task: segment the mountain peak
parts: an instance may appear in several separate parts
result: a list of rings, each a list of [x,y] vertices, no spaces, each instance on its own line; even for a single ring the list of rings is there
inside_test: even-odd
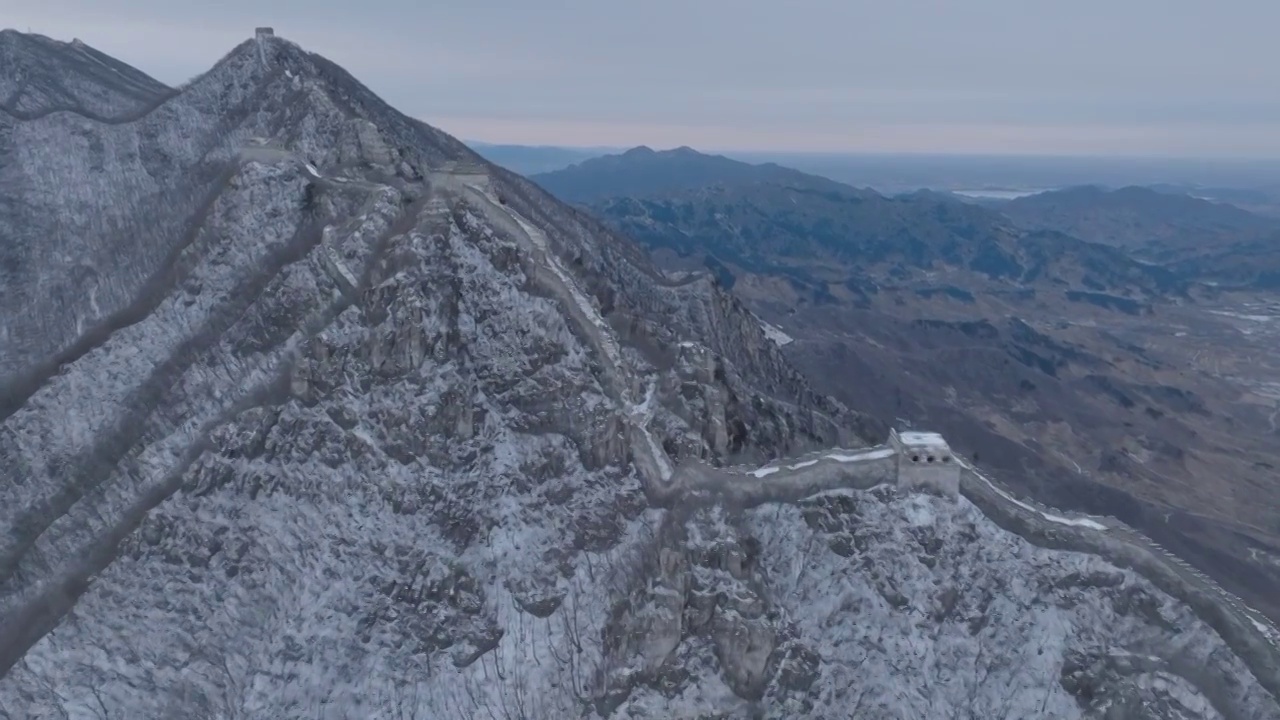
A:
[[[819,447],[859,443],[856,414],[811,390],[752,315],[705,276],[668,279],[631,243],[519,177],[483,162],[454,138],[398,113],[335,64],[273,37],[249,40],[156,107],[126,119],[32,117],[0,132],[3,180],[0,311],[0,341],[0,453],[14,468],[0,487],[0,705],[21,717],[54,716],[83,687],[113,687],[103,706],[119,717],[194,716],[197,702],[219,703],[228,682],[247,689],[287,643],[284,673],[305,676],[301,690],[274,688],[244,700],[248,715],[307,716],[331,700],[345,717],[382,691],[370,668],[402,668],[442,691],[481,683],[481,673],[539,666],[534,652],[596,653],[614,590],[590,570],[643,554],[660,511],[645,493],[673,476],[676,461],[706,457],[726,466]],[[543,695],[524,717],[575,717],[596,671],[557,662],[525,690]],[[193,636],[210,649],[229,674],[200,658],[190,669],[199,689],[162,690]],[[55,626],[82,676],[44,676],[53,645],[40,639]],[[139,663],[98,662],[130,654],[121,621],[148,638]],[[556,630],[574,606],[593,617],[578,640]],[[507,685],[488,684],[483,715],[508,699]],[[419,716],[467,717],[423,698]],[[82,424],[55,420],[67,408],[85,408]],[[299,589],[298,614],[269,611],[292,598]],[[317,562],[274,564],[295,549]],[[189,567],[182,549],[213,553]],[[242,610],[267,623],[245,626]],[[261,436],[261,453],[241,442]],[[74,606],[77,622],[58,624]]]
[[[583,161],[567,168],[535,175],[534,179],[562,199],[574,202],[587,202],[610,196],[639,196],[718,185],[732,186],[763,183],[788,184],[841,192],[856,193],[854,189],[831,180],[770,163],[755,165],[720,155],[706,154],[686,145],[663,151],[655,151],[645,145],[617,155],[607,155]]]

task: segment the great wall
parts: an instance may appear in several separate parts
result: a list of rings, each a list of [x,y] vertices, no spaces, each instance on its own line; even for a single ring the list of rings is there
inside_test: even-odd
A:
[[[955,454],[939,434],[894,430],[885,444],[869,448],[833,449],[781,460],[759,467],[714,467],[702,461],[687,460],[674,467],[648,426],[653,412],[653,384],[646,391],[627,383],[616,339],[590,298],[579,288],[542,232],[500,196],[486,168],[478,164],[449,164],[435,169],[427,178],[430,200],[439,203],[446,197],[459,197],[522,244],[528,275],[562,302],[574,323],[603,361],[603,379],[627,420],[630,445],[651,503],[670,508],[687,508],[716,502],[745,508],[767,503],[797,502],[821,493],[840,489],[865,490],[886,484],[972,503],[999,526],[1041,547],[1098,555],[1116,566],[1134,571],[1165,592],[1192,607],[1248,665],[1267,690],[1280,698],[1280,630],[1265,616],[1150,539],[1113,518],[1076,515],[1018,498]],[[347,184],[344,178],[324,177],[312,166],[296,158],[316,180]],[[251,151],[245,159],[284,160],[282,153]]]
[[[1155,542],[1113,518],[1072,514],[1019,498],[955,454],[939,434],[910,431],[892,432],[884,444],[866,448],[835,448],[771,462],[763,466],[716,467],[691,459],[674,466],[649,426],[655,410],[655,386],[627,377],[618,343],[590,297],[579,288],[546,236],[496,191],[488,170],[479,163],[442,165],[427,176],[428,196],[421,200],[444,209],[443,198],[462,199],[522,244],[529,276],[564,304],[577,330],[583,334],[604,365],[604,381],[628,425],[629,443],[648,496],[653,505],[676,508],[711,503],[748,507],[769,503],[795,503],[828,491],[866,490],[891,484],[905,492],[927,492],[958,502],[970,502],[1004,529],[1042,547],[1097,555],[1117,566],[1131,570],[1196,611],[1248,665],[1261,685],[1280,698],[1280,630],[1266,617]],[[2,631],[20,631],[22,641],[0,642],[0,677],[34,639],[38,630],[49,627],[73,604],[75,593],[54,587],[52,603],[43,597],[30,605],[36,617],[25,615]],[[323,174],[299,155],[265,145],[242,149],[241,162],[298,162],[316,183],[340,190],[391,191],[391,187],[343,176],[330,167]],[[326,247],[325,264],[349,302],[363,283],[333,249]],[[77,588],[110,559],[105,556],[84,559],[84,568],[64,584]],[[129,512],[138,516],[160,496],[154,493]],[[182,477],[175,473],[158,488],[175,490]],[[259,28],[256,34],[260,44],[273,35],[270,28]],[[121,525],[121,533],[137,525],[131,520]],[[338,299],[324,312],[331,313],[344,300]],[[697,281],[693,277],[672,285]]]
[[[893,432],[885,445],[858,449],[835,449],[779,461],[759,468],[720,468],[698,461],[685,461],[675,468],[648,429],[652,386],[642,403],[635,400],[636,388],[625,387],[615,339],[590,299],[579,290],[542,233],[497,194],[487,171],[480,165],[453,165],[437,169],[428,179],[434,190],[455,191],[475,201],[478,209],[525,245],[533,272],[565,304],[578,327],[606,362],[606,374],[628,421],[631,444],[651,502],[666,507],[689,507],[715,502],[747,507],[773,502],[796,502],[819,493],[841,489],[866,489],[890,483],[908,491],[924,491],[973,503],[998,525],[1041,547],[1095,554],[1117,566],[1135,571],[1165,592],[1194,608],[1247,664],[1268,691],[1280,698],[1280,630],[1265,616],[1150,539],[1113,518],[1074,515],[1018,498],[952,452],[943,438],[935,433]]]

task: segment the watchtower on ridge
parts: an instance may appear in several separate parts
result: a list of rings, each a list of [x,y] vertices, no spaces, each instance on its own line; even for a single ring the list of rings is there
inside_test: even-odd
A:
[[[939,434],[931,432],[909,431],[899,432],[895,429],[890,436],[890,445],[897,451],[898,475],[898,485],[904,488],[931,487],[947,496],[958,495],[961,468],[944,438]]]

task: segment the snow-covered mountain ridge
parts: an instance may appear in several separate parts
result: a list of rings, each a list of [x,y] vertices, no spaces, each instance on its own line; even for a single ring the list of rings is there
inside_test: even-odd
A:
[[[209,71],[138,117],[100,118],[61,110],[0,122],[0,229],[6,282],[0,288],[0,717],[543,718],[586,717],[1280,717],[1269,676],[1175,592],[1093,554],[1040,548],[991,521],[969,497],[943,498],[859,482],[838,461],[799,466],[835,485],[816,494],[773,497],[786,472],[760,473],[757,497],[729,471],[836,445],[856,449],[884,438],[886,428],[810,391],[752,315],[702,275],[670,282],[631,244],[436,130],[395,112],[339,68],[276,37],[245,42]],[[682,490],[690,472],[729,480]]]
[[[6,69],[0,76],[0,115],[29,119],[56,112],[70,112],[107,121],[139,115],[172,94],[173,90],[147,75],[76,40],[63,43],[41,35],[20,33],[13,30],[0,30],[0,66]]]

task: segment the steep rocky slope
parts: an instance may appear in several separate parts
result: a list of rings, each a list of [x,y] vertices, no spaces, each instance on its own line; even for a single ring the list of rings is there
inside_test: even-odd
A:
[[[65,43],[41,35],[20,33],[13,30],[0,30],[0,66],[5,70],[0,76],[0,120],[6,116],[27,119],[59,111],[68,111],[99,119],[110,120],[137,114],[153,106],[173,93],[170,88],[132,67],[100,52],[77,40]]]
[[[298,626],[316,664],[344,674],[342,661],[369,633],[407,639],[438,625],[405,650],[470,663],[506,631],[494,614],[512,598],[549,614],[584,549],[614,548],[631,531],[644,504],[627,435],[627,403],[651,394],[663,457],[756,458],[851,438],[859,418],[809,390],[764,338],[759,322],[705,278],[669,284],[632,247],[558,205],[521,179],[488,167],[486,185],[500,202],[460,190],[441,167],[479,160],[457,142],[390,110],[341,70],[278,39],[246,43],[172,99],[138,120],[105,124],[62,112],[18,123],[5,139],[6,235],[13,257],[5,307],[4,533],[0,549],[0,658],[8,670],[85,595],[75,612],[100,626],[66,625],[26,656],[14,682],[56,654],[60,635],[82,649],[123,627],[151,627],[140,654],[183,665],[181,647],[202,632],[219,652],[232,652],[245,631],[236,608],[220,600],[245,592],[245,612],[300,603],[312,613],[278,618]],[[457,622],[428,622],[438,604],[396,591],[397,584],[421,584],[446,567],[438,610]],[[551,256],[536,261],[511,211],[552,237]],[[145,600],[107,612],[87,609],[122,593]],[[325,676],[298,691],[317,701],[336,686]],[[312,596],[325,576],[347,578],[327,600]],[[340,645],[312,644],[318,634],[338,633]],[[276,566],[287,546],[300,566]],[[121,687],[120,708],[142,702]],[[136,672],[162,672],[139,656]]]
[[[6,203],[0,210],[11,281],[0,298],[5,382],[0,437],[0,717],[284,718],[849,717],[1005,716],[1279,718],[1271,677],[1245,662],[1186,607],[1137,576],[1087,555],[1037,549],[989,521],[967,500],[905,494],[890,488],[755,505],[655,493],[692,462],[750,466],[774,457],[882,438],[885,428],[812,391],[745,308],[702,273],[672,279],[653,268],[637,247],[435,130],[397,114],[339,68],[276,37],[240,45],[210,71],[140,118],[106,121],[63,112],[13,123],[0,143]]]

